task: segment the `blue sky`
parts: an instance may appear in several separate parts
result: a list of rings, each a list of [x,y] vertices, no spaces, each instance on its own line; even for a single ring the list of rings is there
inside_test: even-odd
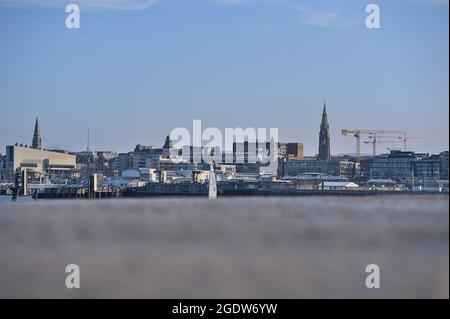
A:
[[[354,152],[354,138],[340,136],[340,129],[401,129],[426,139],[411,140],[409,146],[417,151],[438,152],[449,148],[448,1],[436,0],[297,0],[132,0],[79,0],[81,11],[81,29],[71,31],[65,27],[65,1],[49,0],[0,0],[0,152],[4,153],[4,146],[15,142],[31,144],[35,116],[40,117],[44,146],[78,150],[86,149],[87,128],[91,127],[92,145],[95,149],[130,150],[138,143],[161,146],[165,136],[175,127],[192,128],[192,119],[201,119],[204,127],[278,127],[280,140],[304,142],[307,155],[317,154],[321,108],[326,98],[332,137],[332,153]],[[370,30],[365,27],[365,7],[373,1],[381,7],[381,30]],[[363,151],[370,153],[370,145],[365,145]]]

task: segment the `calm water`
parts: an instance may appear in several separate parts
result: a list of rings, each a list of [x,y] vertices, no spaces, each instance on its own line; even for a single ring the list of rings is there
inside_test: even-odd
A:
[[[448,197],[402,197],[331,198],[313,197],[289,198],[224,198],[214,201],[203,199],[161,199],[82,201],[40,201],[28,203],[0,202],[0,297],[59,297],[66,298],[89,297],[186,298],[330,298],[335,297],[380,298],[449,297],[449,214]],[[376,263],[381,267],[381,288],[376,290],[365,289],[365,265]],[[69,290],[65,288],[65,266],[74,263],[81,267],[81,289]]]

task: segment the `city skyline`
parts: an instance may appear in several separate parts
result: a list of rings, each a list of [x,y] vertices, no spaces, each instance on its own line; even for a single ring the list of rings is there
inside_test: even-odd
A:
[[[34,8],[33,2],[21,0],[22,8],[11,8],[11,1],[0,0],[0,37],[4,43],[0,52],[0,102],[2,109],[0,120],[0,147],[17,143],[30,144],[30,125],[38,115],[41,120],[41,133],[46,148],[58,147],[71,150],[86,150],[87,130],[91,129],[91,148],[127,152],[136,144],[160,145],[174,127],[189,127],[193,119],[200,119],[210,127],[278,127],[281,141],[304,143],[306,155],[317,155],[320,118],[324,99],[326,99],[330,129],[332,154],[354,153],[354,139],[341,136],[340,129],[388,129],[405,130],[412,136],[422,136],[426,138],[412,141],[409,146],[419,152],[437,153],[448,148],[448,1],[378,1],[382,11],[381,30],[369,30],[364,27],[366,1],[302,1],[303,8],[290,1],[239,1],[161,0],[133,11],[120,8],[84,8],[81,0],[81,29],[69,30],[64,27],[65,14],[63,7],[53,7],[51,0],[44,1],[41,8]],[[370,153],[370,145],[363,145],[363,153]]]
[[[131,144],[129,149],[122,151],[118,151],[114,149],[106,147],[95,148],[91,148],[91,142],[90,129],[88,129],[86,139],[87,143],[85,149],[69,149],[57,146],[46,146],[42,141],[40,130],[39,118],[36,117],[31,144],[16,142],[5,145],[5,147],[14,145],[34,149],[38,149],[54,151],[66,151],[71,153],[96,152],[101,152],[130,153],[134,149],[139,146],[145,147],[149,146],[156,149],[161,148],[169,148],[173,141],[170,139],[170,135],[165,136],[164,143],[148,144],[137,143]],[[318,160],[329,161],[334,156],[341,156],[343,155],[356,156],[357,152],[337,153],[333,153],[331,146],[331,137],[328,130],[329,130],[327,114],[326,103],[324,103],[322,114],[322,121],[320,125],[318,140],[318,152],[314,154],[304,154],[305,157],[317,157]],[[385,148],[388,151],[380,150],[376,155],[387,154],[391,151],[410,151],[418,153],[429,154],[434,153],[429,151],[417,152],[408,147],[406,150],[404,147],[406,138],[406,143],[409,143],[409,136],[403,136],[400,131],[398,136],[388,136],[391,140],[386,143],[382,140],[380,144],[388,144],[392,142],[392,147]],[[301,144],[303,150],[304,144],[300,142],[296,142],[279,140],[278,144],[293,143],[297,143]],[[370,144],[373,152],[373,143],[369,135],[368,140],[360,144]],[[363,152],[359,155],[368,156],[374,156],[368,152]],[[202,147],[206,145],[208,141],[202,140]],[[447,151],[449,150],[442,149],[435,154]],[[190,145],[183,145],[183,147],[192,147],[192,141]],[[245,143],[249,137],[245,135]],[[242,128],[230,128],[233,130]],[[377,150],[381,146],[377,144]],[[255,142],[259,141],[257,136]]]

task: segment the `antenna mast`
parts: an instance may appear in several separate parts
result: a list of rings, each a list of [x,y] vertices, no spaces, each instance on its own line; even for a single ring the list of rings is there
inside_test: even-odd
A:
[[[87,142],[87,152],[90,152],[90,130],[88,127]]]

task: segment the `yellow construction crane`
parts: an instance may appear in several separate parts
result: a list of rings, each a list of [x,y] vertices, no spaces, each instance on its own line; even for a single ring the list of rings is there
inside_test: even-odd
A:
[[[381,143],[382,144],[388,144],[392,145],[392,148],[388,148],[389,150],[394,149],[400,149],[400,148],[395,146],[401,142],[402,141],[393,139],[394,140],[379,140],[381,139],[376,140],[370,139],[368,140],[363,141],[364,144],[371,144],[373,149],[373,156],[376,156],[377,154],[377,150]],[[383,138],[386,136],[382,136]]]
[[[406,132],[398,130],[368,130],[356,129],[352,130],[346,129],[342,129],[342,135],[345,136],[353,135],[356,139],[356,159],[358,164],[360,164],[361,158],[361,136],[365,135],[366,136],[373,141],[373,153],[376,154],[377,139],[383,136],[391,135],[402,136],[406,136]]]
[[[406,132],[403,136],[398,136],[397,138],[401,140],[403,143],[403,150],[406,151],[408,150],[407,144],[409,140],[414,139],[425,139],[425,137],[419,136],[407,136]]]
[[[377,144],[384,143],[384,144],[388,143],[392,143],[393,145],[399,143],[403,143],[403,147],[402,150],[407,152],[408,148],[408,141],[412,139],[422,139],[425,137],[414,137],[408,136],[404,131],[403,133],[395,135],[381,135],[374,137],[376,136],[369,136],[369,141],[364,141],[365,144],[373,144],[373,156],[377,156],[376,151]],[[397,141],[388,142],[378,140],[381,138],[386,138],[397,139]]]
[[[365,144],[372,144],[373,153],[373,157],[377,155],[377,146],[380,144],[386,144],[386,143],[394,145],[395,144],[403,142],[401,141],[406,141],[406,133],[403,132],[396,135],[383,135],[379,134],[375,135],[369,135],[367,141],[364,141]],[[386,138],[393,139],[392,141],[388,141],[380,140]],[[404,142],[403,150],[404,149],[405,151],[406,147],[406,142]]]

